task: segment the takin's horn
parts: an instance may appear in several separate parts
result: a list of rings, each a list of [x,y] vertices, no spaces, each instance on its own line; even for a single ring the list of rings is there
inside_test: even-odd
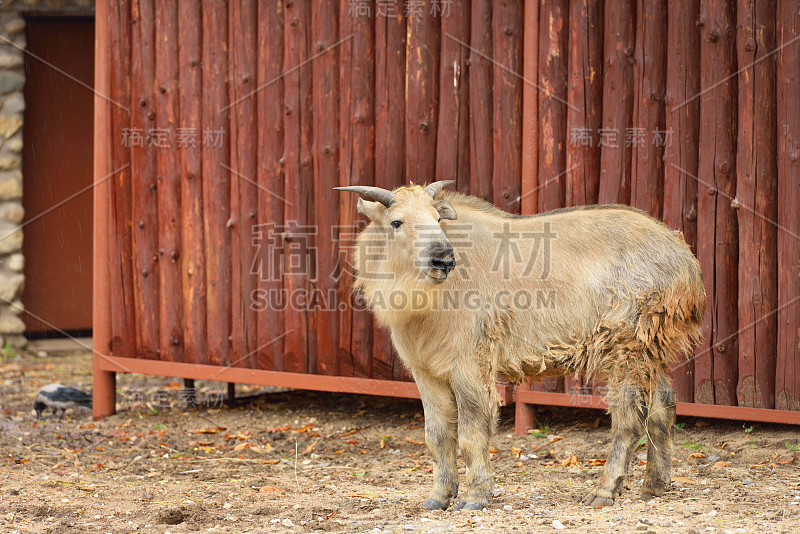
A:
[[[432,198],[436,198],[436,197],[443,188],[451,184],[455,183],[455,180],[445,180],[433,182],[424,189]]]
[[[343,191],[354,192],[370,200],[379,202],[388,208],[395,202],[395,194],[391,191],[379,187],[363,186],[345,186],[343,187],[335,187],[332,189]]]

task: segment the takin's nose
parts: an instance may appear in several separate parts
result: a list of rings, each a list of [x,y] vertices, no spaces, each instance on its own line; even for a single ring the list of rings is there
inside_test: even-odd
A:
[[[451,254],[450,257],[446,259],[438,258],[434,258],[430,260],[430,264],[432,268],[438,270],[443,271],[447,276],[451,270],[455,268],[456,264],[454,257]]]

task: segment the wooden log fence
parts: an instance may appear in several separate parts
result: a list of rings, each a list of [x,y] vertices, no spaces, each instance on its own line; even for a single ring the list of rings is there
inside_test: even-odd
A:
[[[388,333],[376,325],[351,290],[353,276],[348,257],[362,220],[352,197],[331,192],[335,185],[376,185],[384,188],[454,178],[457,190],[482,197],[519,215],[592,203],[631,203],[680,232],[701,261],[709,300],[702,343],[692,355],[680,355],[671,371],[682,413],[800,422],[800,102],[800,18],[796,3],[754,0],[486,1],[361,3],[330,0],[275,3],[239,0],[226,3],[192,0],[173,5],[149,0],[98,2],[97,85],[109,97],[96,99],[96,220],[107,222],[96,231],[96,416],[112,413],[113,373],[134,370],[270,384],[307,375],[307,388],[354,391],[413,395],[414,387],[391,346]],[[517,402],[601,406],[602,386],[569,377],[517,389]]]

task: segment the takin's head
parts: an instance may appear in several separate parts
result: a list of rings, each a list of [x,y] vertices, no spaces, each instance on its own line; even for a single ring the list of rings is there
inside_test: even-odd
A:
[[[333,189],[355,192],[361,195],[356,209],[371,222],[359,236],[353,259],[361,282],[371,279],[375,281],[392,279],[412,284],[416,281],[434,285],[443,283],[456,265],[453,248],[441,226],[443,220],[455,220],[457,216],[453,206],[440,196],[441,189],[454,181],[436,181],[425,187],[418,186],[402,187],[392,191],[376,187],[360,186],[337,187]]]

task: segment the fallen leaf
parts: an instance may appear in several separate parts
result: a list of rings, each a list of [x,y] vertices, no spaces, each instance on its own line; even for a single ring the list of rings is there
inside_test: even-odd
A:
[[[295,432],[300,433],[304,433],[312,429],[315,426],[312,424],[308,424],[303,427],[299,429],[295,430]]]
[[[188,446],[192,447],[196,447],[213,445],[214,443],[210,441],[188,441]]]
[[[715,462],[712,467],[712,469],[716,469],[731,466],[730,462],[720,460],[720,461]]]
[[[512,446],[511,449],[512,453],[515,454],[518,459],[520,455],[522,451],[522,450],[518,448]]]
[[[389,437],[390,436],[385,436],[381,438],[380,443],[380,448],[383,449],[386,447],[386,442],[388,441]]]
[[[492,454],[496,454],[500,451],[493,446],[490,446],[490,453]]]
[[[425,441],[415,440],[409,437],[406,437],[405,440],[406,442],[418,445],[425,445]]]
[[[352,445],[357,445],[359,442],[356,440],[348,440],[344,442]]]
[[[700,452],[696,452],[691,454],[687,457],[687,459],[696,458],[704,458],[706,457],[705,454],[704,454]]]
[[[270,494],[280,494],[284,493],[284,490],[283,490],[277,486],[271,485],[266,485],[268,486],[263,486],[259,489],[259,493]]]
[[[789,459],[782,459],[778,462],[783,465],[792,464],[797,460],[798,455],[795,451],[793,458]]]
[[[278,432],[285,432],[291,430],[291,426],[290,425],[287,425],[283,426],[278,426],[265,429],[265,432],[269,433]]]
[[[647,461],[645,460],[639,460],[639,463],[638,461],[637,466],[645,466],[647,465]]]
[[[422,470],[429,473],[433,472],[433,467],[431,466],[424,466],[423,465]]]
[[[276,464],[280,463],[280,459],[267,459],[262,461],[264,462],[262,463],[271,464]]]
[[[328,520],[332,519],[335,515],[335,511],[332,511],[332,512],[326,515],[324,519],[327,521]]]
[[[334,453],[336,454],[340,454],[344,452],[344,450],[342,449],[338,450],[335,450]]]
[[[248,442],[238,443],[234,448],[234,452],[238,452],[252,446],[252,444]]]
[[[581,463],[575,454],[570,454],[567,458],[558,461],[561,467],[569,467],[576,466],[581,467]]]
[[[564,439],[564,437],[550,434],[552,435],[548,435],[547,438],[551,444],[558,441]]]
[[[597,466],[601,466],[605,465],[606,461],[606,459],[599,459],[595,458],[587,461],[587,466],[592,467]]]
[[[709,422],[704,420],[700,420],[696,422],[695,423],[695,427],[700,428],[702,428],[710,426],[712,424]]]

